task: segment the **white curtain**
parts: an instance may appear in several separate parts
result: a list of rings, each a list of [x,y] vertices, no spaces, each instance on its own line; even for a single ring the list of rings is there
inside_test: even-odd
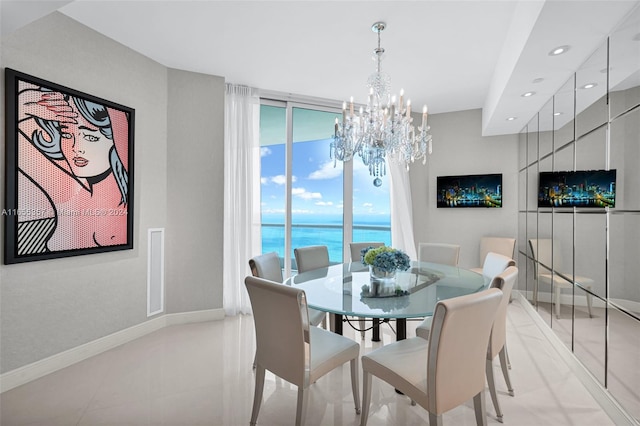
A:
[[[414,241],[412,211],[412,201],[409,174],[406,167],[392,160],[387,162],[387,166],[389,170],[390,186],[391,222],[392,247],[403,250],[412,260],[417,260],[416,246]]]
[[[260,178],[259,127],[260,101],[257,90],[249,87],[227,84],[225,101],[224,142],[224,213],[223,262],[223,306],[226,315],[246,314],[251,312],[250,301],[244,285],[244,278],[251,273],[247,261],[259,251],[261,238],[260,231],[260,191],[259,184]]]

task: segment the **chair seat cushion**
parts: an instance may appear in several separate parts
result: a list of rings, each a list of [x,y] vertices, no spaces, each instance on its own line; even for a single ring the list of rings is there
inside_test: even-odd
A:
[[[568,281],[558,275],[553,275],[554,285],[564,288],[571,288],[572,286],[571,282]],[[579,284],[586,288],[590,289],[594,281],[591,278],[579,276],[575,276],[575,281]],[[538,276],[540,281],[548,283],[551,283],[552,279],[552,274],[539,274]],[[571,277],[571,274],[560,273],[565,276]]]
[[[483,269],[482,267],[479,267],[475,268],[470,268],[469,270],[476,273],[481,274],[483,273]]]
[[[362,369],[389,383],[393,383],[395,387],[423,407],[427,407],[427,374],[428,340],[416,337],[402,340],[382,347],[362,357]]]
[[[311,350],[310,358],[311,366],[309,374],[309,384],[314,382],[328,372],[350,360],[359,357],[359,344],[352,340],[332,332],[316,327],[310,327],[309,332],[310,332]]]

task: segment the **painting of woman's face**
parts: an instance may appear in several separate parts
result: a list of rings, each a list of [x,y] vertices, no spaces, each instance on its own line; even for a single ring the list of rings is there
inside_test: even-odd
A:
[[[78,113],[77,124],[69,124],[63,129],[61,147],[62,152],[69,164],[74,175],[83,178],[98,176],[111,168],[109,157],[110,151],[114,145],[113,141],[102,134],[98,128],[90,123],[80,114]]]

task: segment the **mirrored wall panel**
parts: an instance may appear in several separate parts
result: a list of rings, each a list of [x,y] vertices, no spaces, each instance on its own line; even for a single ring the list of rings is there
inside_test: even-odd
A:
[[[526,269],[520,280],[520,288],[546,324],[627,413],[640,422],[640,195],[640,5],[608,37],[528,124],[520,136],[519,190],[527,193],[519,196],[519,266]]]

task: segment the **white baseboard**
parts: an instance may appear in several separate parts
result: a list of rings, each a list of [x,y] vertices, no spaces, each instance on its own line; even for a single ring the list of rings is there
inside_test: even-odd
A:
[[[638,426],[639,424],[615,399],[609,392],[576,357],[544,321],[525,297],[525,295],[518,291],[513,291],[514,299],[519,300],[521,304],[532,319],[563,360],[616,425]]]
[[[0,393],[4,392],[91,357],[158,330],[167,326],[224,319],[224,309],[212,309],[212,310],[188,312],[162,315],[145,322],[84,344],[35,362],[4,373],[0,375]]]

